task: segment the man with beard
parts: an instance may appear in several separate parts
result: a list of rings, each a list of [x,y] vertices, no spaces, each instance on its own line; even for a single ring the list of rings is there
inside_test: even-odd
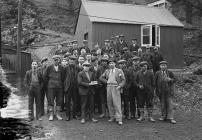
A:
[[[49,120],[49,121],[53,121],[54,113],[54,109],[56,109],[56,116],[58,120],[62,120],[62,118],[59,113],[61,110],[61,106],[63,102],[62,101],[62,86],[64,74],[63,68],[59,65],[60,61],[60,57],[59,55],[55,55],[51,58],[55,61],[54,62],[52,65],[48,66],[44,74],[44,78],[47,84],[48,92],[48,108],[50,113]],[[56,100],[56,107],[54,107],[55,102]]]
[[[78,90],[78,85],[77,81],[78,67],[76,65],[76,57],[74,56],[70,56],[69,59],[69,65],[65,68],[64,83],[65,102],[66,104],[66,121],[69,121],[71,118],[71,100],[73,104],[73,111],[72,109],[73,114],[72,114],[75,119],[77,118],[77,106]]]

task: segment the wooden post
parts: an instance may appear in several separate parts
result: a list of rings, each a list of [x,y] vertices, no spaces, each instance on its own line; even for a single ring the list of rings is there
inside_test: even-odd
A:
[[[0,17],[0,66],[2,62],[2,57],[1,59],[2,55],[2,43],[1,39],[2,41],[1,30],[1,14]]]
[[[16,68],[18,74],[20,75],[21,73],[21,40],[22,34],[21,36],[22,28],[22,1],[24,0],[19,0],[18,11],[18,24],[17,39],[17,61],[16,66],[17,70]]]

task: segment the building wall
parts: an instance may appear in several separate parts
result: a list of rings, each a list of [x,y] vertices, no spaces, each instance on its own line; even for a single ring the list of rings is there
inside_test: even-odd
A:
[[[119,35],[121,34],[125,35],[125,37],[126,41],[130,43],[132,38],[136,38],[138,39],[138,43],[140,46],[141,36],[140,37],[141,30],[141,26],[139,25],[126,24],[110,23],[98,23],[94,22],[92,26],[92,30],[93,34],[92,39],[93,46],[94,45],[98,43],[101,47],[102,46],[104,45],[104,41],[105,39],[109,39],[113,36]]]
[[[88,36],[89,48],[92,48],[92,23],[90,21],[89,17],[88,17],[86,12],[82,4],[80,11],[80,14],[78,20],[75,34],[74,38],[78,40],[79,45],[82,46],[82,42],[84,39],[84,34],[87,33],[88,33]]]
[[[179,69],[179,68],[183,68],[183,28],[175,27],[162,27],[161,25],[160,30],[160,39],[161,43],[160,50],[166,61],[168,61],[169,65],[170,68]]]

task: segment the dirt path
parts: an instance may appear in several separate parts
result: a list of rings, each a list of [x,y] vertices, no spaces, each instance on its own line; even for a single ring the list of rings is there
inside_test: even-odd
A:
[[[115,123],[111,123],[107,122],[107,119],[102,119],[96,124],[89,122],[85,124],[80,124],[80,120],[72,120],[68,122],[64,121],[57,121],[49,122],[47,115],[42,122],[34,122],[34,123],[42,126],[48,138],[42,138],[40,139],[57,140],[202,140],[202,114],[196,113],[193,114],[181,112],[178,111],[176,115],[176,119],[178,123],[174,125],[172,124],[158,121],[155,123],[151,123],[147,121],[140,123],[135,120],[124,120],[124,125],[120,126]],[[159,118],[156,115],[155,118]],[[32,138],[35,140],[38,138]]]

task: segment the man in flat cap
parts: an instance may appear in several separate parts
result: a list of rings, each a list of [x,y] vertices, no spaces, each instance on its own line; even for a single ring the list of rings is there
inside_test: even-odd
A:
[[[119,35],[119,40],[117,44],[117,51],[121,53],[122,55],[123,53],[123,48],[126,47],[128,48],[128,46],[125,40],[124,39],[124,35],[120,34],[122,35]]]
[[[64,92],[65,96],[66,110],[66,121],[68,121],[70,120],[72,115],[73,115],[73,118],[76,119],[77,117],[78,110],[77,109],[78,101],[77,103],[78,95],[78,88],[77,75],[79,70],[76,64],[76,62],[77,58],[73,55],[69,57],[69,65],[65,68],[64,83]],[[73,109],[71,112],[71,100],[73,104]],[[72,111],[72,114],[71,113]]]
[[[160,70],[160,66],[159,63],[165,59],[163,57],[158,50],[158,47],[154,47],[154,51],[152,57],[152,62],[153,70],[154,74],[158,71]]]
[[[86,118],[85,118],[87,110],[89,113],[89,117],[92,122],[97,122],[99,121],[94,118],[94,87],[97,83],[95,76],[93,73],[94,72],[89,71],[89,69],[91,65],[90,63],[86,61],[86,62],[83,63],[83,71],[79,72],[78,76],[79,94],[81,97],[81,122],[83,125],[86,121]]]
[[[129,111],[130,98],[129,97],[129,90],[131,86],[132,81],[131,76],[129,69],[128,69],[126,64],[127,62],[127,61],[123,59],[118,61],[119,66],[120,70],[121,68],[125,76],[125,86],[123,88],[123,93],[121,95],[122,102],[124,103],[124,114],[127,119],[130,120],[131,118]]]
[[[129,47],[130,52],[137,51],[138,51],[139,47],[139,45],[137,43],[137,39],[135,38],[134,37],[131,41],[131,45]]]
[[[124,47],[123,50],[122,59],[124,59],[128,62],[129,62],[129,59],[132,58],[132,54],[128,48],[126,47]],[[127,64],[128,64],[129,63],[127,63]]]
[[[108,54],[111,47],[110,46],[110,40],[106,39],[104,42],[104,46],[102,48],[102,52],[103,54],[106,53]]]
[[[110,118],[108,121],[110,122],[117,121],[119,125],[121,125],[123,124],[122,119],[121,100],[121,95],[122,89],[124,86],[125,82],[125,78],[124,74],[122,70],[115,67],[116,63],[115,64],[115,60],[111,59],[109,61],[109,69],[108,69],[100,76],[100,80],[104,83],[107,84],[107,101],[109,112]]]
[[[161,111],[162,115],[160,119],[158,119],[162,121],[165,120],[171,121],[169,122],[173,124],[177,123],[176,122],[174,119],[174,107],[173,102],[174,92],[174,84],[176,81],[176,79],[173,73],[167,69],[167,62],[165,61],[161,61],[159,64],[161,69],[157,72],[156,71],[155,77],[156,91],[156,95],[159,97],[161,105]]]
[[[99,78],[98,80],[99,97],[101,104],[101,113],[99,117],[100,118],[102,118],[107,116],[107,108],[106,110],[107,106],[107,94],[106,87],[106,83],[103,83]],[[107,68],[108,70],[108,59],[104,58],[102,58],[101,61],[100,67],[98,67],[97,73],[97,77],[99,77],[104,73]]]
[[[25,75],[24,83],[26,88],[28,91],[28,99],[29,121],[32,121],[34,118],[34,102],[35,100],[36,108],[35,106],[36,114],[36,119],[41,121],[42,120],[41,116],[42,118],[41,101],[42,101],[41,98],[42,98],[41,93],[41,86],[43,81],[42,79],[42,75],[40,71],[38,70],[38,66],[37,61],[34,60],[31,65],[31,70],[28,70]]]
[[[62,90],[64,78],[64,73],[63,69],[60,64],[60,57],[59,55],[55,55],[51,58],[55,61],[54,62],[52,65],[48,66],[46,70],[45,69],[44,78],[45,82],[46,80],[48,91],[48,107],[50,115],[49,117],[49,121],[51,121],[53,120],[54,110],[55,108],[56,112],[56,116],[58,120],[62,120],[62,118],[59,113],[61,110],[61,106],[63,102],[62,99]],[[54,101],[56,101],[56,107],[54,107]]]
[[[138,86],[136,81],[137,75],[137,74],[140,70],[140,66],[139,65],[140,61],[140,57],[136,56],[132,58],[132,65],[129,69],[132,81],[130,90],[129,93],[130,91],[130,106],[131,118],[135,118],[136,116],[136,112],[139,119],[140,116],[140,111],[138,109],[138,100],[137,96],[138,92]]]
[[[148,120],[152,122],[156,122],[155,121],[152,116],[153,109],[153,105],[154,87],[155,85],[154,80],[154,76],[152,71],[147,70],[148,64],[146,61],[144,61],[140,63],[141,69],[137,74],[136,82],[139,89],[138,92],[137,96],[138,98],[138,105],[140,112],[140,117],[136,120],[141,121],[145,120],[144,119],[144,106],[146,105],[147,110],[148,114]]]
[[[45,99],[44,101],[46,95],[47,100],[48,98],[47,85],[46,84],[43,78],[42,77],[43,82],[42,80],[41,91],[41,96],[42,94],[41,102],[42,106],[41,104],[41,111],[43,116],[45,114],[44,107]],[[41,66],[40,70],[42,75],[44,75],[44,73],[47,67],[48,62],[48,58],[47,57],[43,57],[45,58],[42,58],[41,62]]]
[[[86,52],[86,53],[90,53],[89,45],[88,44],[88,40],[83,40],[83,46],[81,47],[85,48]]]
[[[147,51],[143,52],[141,59],[141,61],[147,61],[148,65],[148,70],[152,70],[153,72],[152,59],[152,55],[150,51],[150,46],[148,46],[150,45],[146,46],[146,50]]]

